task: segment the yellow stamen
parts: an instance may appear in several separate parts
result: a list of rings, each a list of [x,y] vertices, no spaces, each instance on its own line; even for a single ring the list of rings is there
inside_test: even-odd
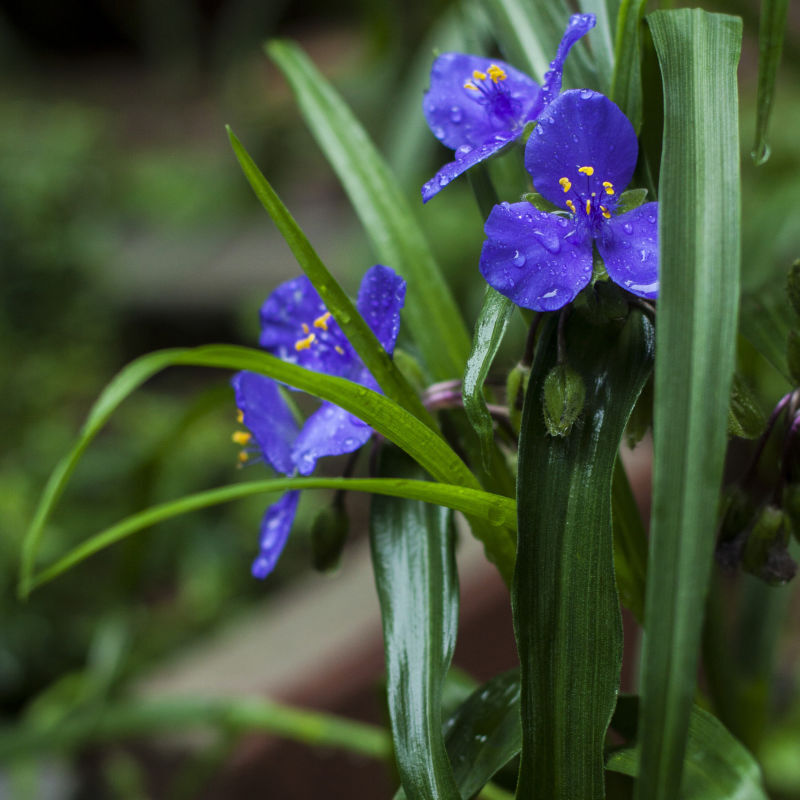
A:
[[[313,333],[310,333],[307,337],[300,339],[295,342],[295,347],[296,351],[299,351],[310,348],[317,336]]]
[[[236,419],[239,424],[243,424],[244,419],[242,410],[237,408],[237,412]]]
[[[244,451],[240,451],[238,455],[238,459],[240,463],[244,463],[249,460],[249,455],[248,453]]]
[[[562,187],[565,194],[570,191],[572,185],[570,180],[566,177],[559,178],[559,183]]]
[[[485,80],[487,76],[486,74],[478,70],[474,70],[472,74],[473,79],[480,80]]]
[[[573,202],[570,198],[566,202],[566,204],[573,214],[576,213],[576,210]]]
[[[586,205],[586,213],[588,216],[591,212],[591,200],[587,198]]]
[[[478,87],[476,86],[471,82],[467,81],[468,82],[464,83],[463,88],[474,91],[479,91]]]
[[[494,83],[498,83],[499,81],[506,80],[507,76],[504,70],[500,67],[492,63],[488,69],[488,73],[491,79]]]
[[[578,168],[578,171],[588,176],[592,176],[594,173],[594,168],[591,166],[583,166]]]
[[[615,194],[612,183],[608,181],[606,181],[602,183],[603,187],[605,188],[606,194],[610,196]]]
[[[315,319],[313,323],[314,327],[319,328],[326,331],[328,330],[328,320],[331,316],[331,312],[326,312],[319,317]]]
[[[251,440],[252,436],[249,432],[241,431],[237,431],[232,434],[232,441],[237,444],[241,446],[246,446]]]
[[[344,354],[344,350],[338,345],[335,346],[335,350],[338,354],[342,355]]]
[[[604,206],[600,206],[601,211],[604,218],[609,219],[611,218],[611,215]]]
[[[309,334],[310,330],[309,326],[305,323],[302,323],[302,327],[304,334]]]

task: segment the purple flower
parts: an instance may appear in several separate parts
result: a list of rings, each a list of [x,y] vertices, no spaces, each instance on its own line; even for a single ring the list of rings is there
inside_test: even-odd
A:
[[[330,402],[324,402],[302,425],[298,424],[276,381],[260,374],[244,371],[236,374],[232,380],[240,420],[250,431],[234,433],[234,441],[244,446],[242,461],[247,461],[253,451],[278,472],[288,475],[310,475],[319,457],[351,453],[367,442],[374,431],[367,424]],[[260,312],[261,328],[260,343],[265,349],[284,360],[318,372],[345,378],[379,392],[380,388],[346,338],[308,279],[303,276],[282,284],[267,298]],[[399,313],[404,303],[406,282],[386,266],[376,265],[365,273],[359,291],[356,307],[387,352],[392,354],[399,329]],[[253,576],[263,579],[272,571],[282,551],[291,528],[297,507],[299,491],[289,491],[267,510],[262,522],[258,556],[252,566]]]
[[[518,305],[540,311],[553,311],[571,302],[590,281],[593,269],[593,245],[597,248],[610,278],[624,289],[643,298],[654,299],[658,293],[657,202],[648,203],[620,215],[615,215],[620,192],[628,185],[636,165],[638,146],[634,128],[619,108],[603,95],[587,90],[573,90],[562,93],[542,115],[526,146],[525,163],[538,193],[567,212],[544,213],[527,202],[496,205],[487,219],[479,269],[489,284]]]
[[[423,111],[429,126],[438,140],[455,151],[456,160],[447,164],[422,187],[422,199],[426,202],[459,175],[476,164],[488,158],[521,136],[526,123],[537,119],[541,112],[560,93],[563,66],[571,47],[596,24],[594,14],[574,14],[570,19],[554,59],[550,64],[541,87],[533,79],[502,61],[460,53],[446,53],[439,56],[432,66],[430,88],[423,99]]]

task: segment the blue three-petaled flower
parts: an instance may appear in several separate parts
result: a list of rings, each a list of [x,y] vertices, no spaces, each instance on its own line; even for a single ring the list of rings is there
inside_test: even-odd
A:
[[[444,53],[435,60],[431,70],[430,87],[423,100],[423,111],[428,124],[437,139],[455,151],[455,161],[446,164],[422,188],[422,199],[426,202],[454,179],[471,167],[493,155],[521,136],[526,123],[537,120],[540,114],[560,92],[564,63],[572,46],[596,24],[594,14],[575,14],[570,19],[560,44],[541,85],[528,76],[502,61],[461,53]]]
[[[302,425],[298,425],[275,380],[259,374],[243,371],[232,378],[240,420],[250,431],[234,433],[234,440],[245,447],[241,458],[247,461],[251,453],[257,454],[277,471],[286,475],[310,475],[320,457],[352,453],[367,442],[373,433],[372,428],[348,412],[329,402],[324,402]],[[314,371],[348,379],[376,391],[380,389],[307,278],[300,277],[282,284],[268,297],[261,309],[261,346],[281,359]],[[359,290],[356,307],[388,354],[392,354],[399,329],[399,313],[404,303],[406,283],[389,267],[377,265],[366,272]],[[273,570],[288,537],[297,508],[300,491],[288,491],[265,512],[260,531],[259,553],[252,566],[253,576],[263,579]]]
[[[553,311],[571,302],[592,279],[594,246],[602,257],[609,278],[629,292],[651,300],[658,295],[658,203],[650,202],[621,214],[616,213],[620,193],[631,180],[637,161],[638,145],[634,128],[624,114],[610,99],[590,90],[570,90],[558,96],[543,113],[526,146],[525,163],[537,192],[564,211],[544,213],[527,202],[495,205],[485,225],[486,240],[481,253],[480,268],[487,283],[518,305],[539,311]]]

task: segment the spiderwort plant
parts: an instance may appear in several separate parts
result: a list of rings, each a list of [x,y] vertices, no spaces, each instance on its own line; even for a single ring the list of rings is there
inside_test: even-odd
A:
[[[330,402],[324,402],[301,426],[297,422],[276,381],[256,373],[241,371],[232,380],[240,422],[250,430],[233,433],[233,441],[243,446],[239,460],[246,464],[253,456],[263,459],[278,472],[288,475],[311,475],[320,457],[353,453],[368,441],[374,431],[367,424]],[[378,392],[380,388],[345,336],[307,277],[303,276],[284,283],[267,298],[260,311],[261,328],[260,345],[282,359],[314,371],[348,379]],[[366,272],[360,287],[356,306],[386,351],[392,354],[399,330],[399,315],[405,299],[406,282],[388,267],[377,265]],[[266,511],[261,526],[259,553],[252,566],[253,576],[263,579],[274,569],[286,542],[297,510],[299,491],[288,491]]]
[[[547,214],[526,202],[495,205],[485,225],[486,240],[480,257],[480,270],[489,285],[518,305],[539,311],[553,311],[571,302],[592,279],[594,246],[598,250],[610,278],[622,288],[642,298],[655,299],[658,293],[658,203],[650,202],[622,214],[616,214],[620,193],[630,181],[637,161],[638,145],[632,124],[612,101],[595,91],[570,90],[557,97],[544,112],[526,146],[525,165],[538,192],[563,210]]]
[[[505,62],[462,53],[444,53],[437,58],[432,66],[430,88],[423,99],[423,111],[429,126],[438,140],[455,151],[455,161],[446,164],[422,188],[422,199],[426,202],[467,169],[497,153],[522,135],[526,123],[534,121],[560,91],[564,63],[572,46],[597,23],[594,14],[574,14],[570,19],[554,59],[550,64],[542,85]]]

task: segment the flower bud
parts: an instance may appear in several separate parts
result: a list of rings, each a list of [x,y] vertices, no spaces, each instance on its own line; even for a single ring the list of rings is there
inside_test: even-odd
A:
[[[800,259],[797,259],[790,267],[787,277],[787,292],[789,300],[796,313],[800,316]]]
[[[568,435],[583,409],[586,391],[584,382],[580,374],[566,364],[558,364],[549,372],[544,381],[543,398],[543,410],[545,424],[550,435],[563,437]]]
[[[722,500],[722,511],[719,526],[715,557],[717,562],[720,566],[734,569],[738,567],[742,559],[742,554],[748,531],[753,522],[756,512],[756,505],[749,493],[739,486],[735,485],[725,489]]]
[[[629,305],[624,293],[617,285],[610,281],[603,279],[595,282],[591,291],[586,292],[586,303],[585,310],[589,321],[595,324],[605,324],[609,322],[624,322],[629,312]]]
[[[756,438],[761,434],[765,426],[766,421],[751,390],[745,381],[736,372],[733,377],[728,418],[728,435],[748,439]]]
[[[788,553],[789,525],[788,516],[780,509],[774,506],[767,506],[761,512],[745,544],[743,555],[743,567],[747,571],[771,585],[780,585],[793,578],[797,569],[797,565]]]
[[[312,555],[312,565],[317,571],[324,572],[333,571],[338,566],[341,555],[349,530],[349,521],[342,501],[337,496],[333,504],[321,510],[314,521],[311,533]]]
[[[509,373],[506,383],[506,394],[509,411],[509,416],[511,424],[516,432],[520,431],[521,414],[524,398],[530,375],[530,367],[518,363]]]

